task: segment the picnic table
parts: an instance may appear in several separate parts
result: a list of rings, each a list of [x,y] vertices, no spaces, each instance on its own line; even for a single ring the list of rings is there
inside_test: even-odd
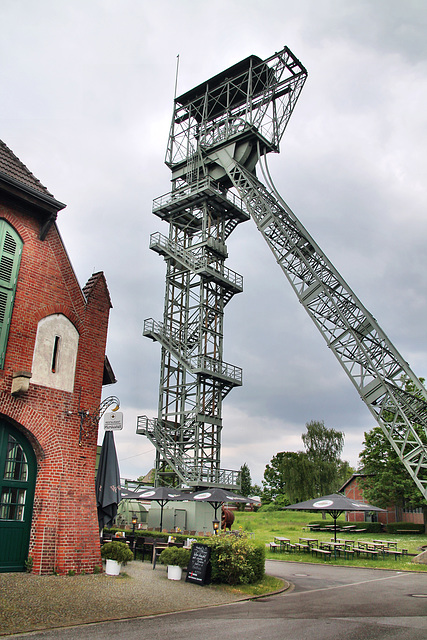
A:
[[[353,548],[355,544],[355,542],[352,538],[351,540],[349,539],[337,538],[337,542],[339,542],[345,545],[346,546]],[[335,539],[331,538],[331,542],[335,541],[333,540]]]
[[[337,555],[337,551],[339,556],[341,551],[345,552],[345,546],[342,542],[326,541],[321,541],[320,544],[320,549],[327,550],[334,553],[334,556],[336,559]]]
[[[386,541],[380,540],[373,540],[373,543],[378,544],[380,544],[384,545],[388,548],[392,548],[397,549],[397,541],[393,541],[385,540]]]
[[[302,544],[307,544],[310,548],[314,546],[318,546],[318,539],[302,537],[299,538],[299,543]]]
[[[385,548],[387,548],[387,546],[384,542],[378,541],[357,541],[357,544],[360,548],[374,550],[381,550]]]
[[[290,539],[285,537],[279,536],[275,536],[274,539],[274,544],[275,544],[279,545],[280,549],[280,550],[284,549],[288,548],[287,547],[290,543]]]
[[[395,561],[399,557],[404,555],[408,553],[407,549],[403,549],[399,550],[397,547],[397,541],[386,541],[375,540],[373,543],[381,546],[383,555],[394,555]]]
[[[372,542],[366,541],[357,541],[357,545],[354,546],[354,551],[360,556],[359,554],[370,555],[373,560],[376,555],[377,557],[379,552],[383,553],[384,546]]]
[[[280,536],[275,536],[272,543],[271,541],[269,545],[271,551],[279,551],[286,550],[290,543],[290,539]]]

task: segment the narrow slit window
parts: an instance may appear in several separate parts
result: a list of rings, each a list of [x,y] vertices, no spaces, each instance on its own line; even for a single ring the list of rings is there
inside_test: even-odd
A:
[[[60,337],[61,336],[55,336],[52,357],[51,370],[54,374],[57,370],[59,353]]]

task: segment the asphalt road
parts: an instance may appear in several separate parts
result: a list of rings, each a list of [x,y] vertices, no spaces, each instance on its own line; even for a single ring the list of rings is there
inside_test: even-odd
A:
[[[267,561],[266,570],[270,574],[282,577],[292,583],[293,587],[285,593],[254,600],[178,613],[106,623],[101,623],[12,636],[3,636],[3,638],[29,637],[33,640],[70,640],[78,639],[99,640],[111,637],[121,637],[129,640],[344,640],[427,640],[427,573],[374,570],[288,562]],[[203,587],[200,587],[200,600],[203,601]]]

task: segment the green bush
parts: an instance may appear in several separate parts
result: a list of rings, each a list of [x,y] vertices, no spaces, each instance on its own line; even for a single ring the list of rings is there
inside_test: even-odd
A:
[[[160,557],[161,564],[178,566],[184,569],[188,565],[190,558],[190,550],[179,547],[173,546],[165,549],[161,552]]]
[[[263,504],[259,509],[259,511],[263,513],[268,512],[278,511],[282,508],[279,506],[274,502],[271,502],[267,504]]]
[[[127,544],[120,542],[113,541],[104,544],[101,548],[101,557],[104,559],[110,559],[125,565],[129,561],[133,560],[133,555],[132,551]]]
[[[386,525],[386,531],[389,533],[395,533],[399,532],[400,533],[404,532],[411,533],[423,534],[425,530],[424,524],[418,524],[407,522],[398,522],[396,523],[390,523]]]
[[[169,535],[173,535],[173,536],[177,542],[185,542],[189,536],[188,534],[178,533],[169,534],[169,533],[155,531],[149,530],[136,530],[133,533],[132,530],[127,530],[116,528],[104,528],[104,535],[110,535],[114,536],[117,531],[123,531],[127,535],[134,535],[138,538],[143,538],[150,537],[154,538],[158,540],[164,541],[168,539]],[[198,538],[195,535],[191,538]],[[116,539],[120,541],[120,538]]]
[[[265,548],[261,545],[256,544],[244,536],[226,535],[221,535],[210,538],[206,542],[211,548],[211,564],[212,568],[211,581],[214,583],[223,583],[232,585],[253,583],[259,581],[264,577],[265,557]]]

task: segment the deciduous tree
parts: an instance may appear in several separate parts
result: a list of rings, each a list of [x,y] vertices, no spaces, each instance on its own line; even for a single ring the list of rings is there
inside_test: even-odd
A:
[[[377,426],[370,431],[365,433],[365,438],[362,451],[359,457],[361,462],[361,470],[365,475],[362,484],[364,495],[368,502],[384,508],[394,504],[400,508],[423,508],[424,520],[427,529],[427,503],[414,481],[408,473],[396,452],[381,428]],[[419,397],[423,397],[421,392],[409,379],[401,378],[402,386],[405,391]],[[414,425],[421,440],[427,445],[427,437],[424,429],[420,426]],[[427,469],[420,469],[418,478],[427,479]],[[389,420],[393,420],[394,415],[390,413]],[[420,378],[421,384],[425,382],[424,378]]]
[[[279,504],[288,504],[301,501],[335,492],[354,471],[347,462],[340,460],[344,442],[344,433],[327,428],[322,421],[312,421],[306,424],[307,433],[301,435],[306,449],[306,452],[281,452],[275,455],[266,467],[264,474],[262,499],[264,503],[274,501]]]
[[[364,496],[368,502],[383,508],[394,504],[402,509],[405,505],[412,508],[422,507],[425,502],[421,493],[403,465],[381,428],[377,426],[370,431],[366,432],[360,459],[362,466],[361,470],[366,477],[362,481]]]

